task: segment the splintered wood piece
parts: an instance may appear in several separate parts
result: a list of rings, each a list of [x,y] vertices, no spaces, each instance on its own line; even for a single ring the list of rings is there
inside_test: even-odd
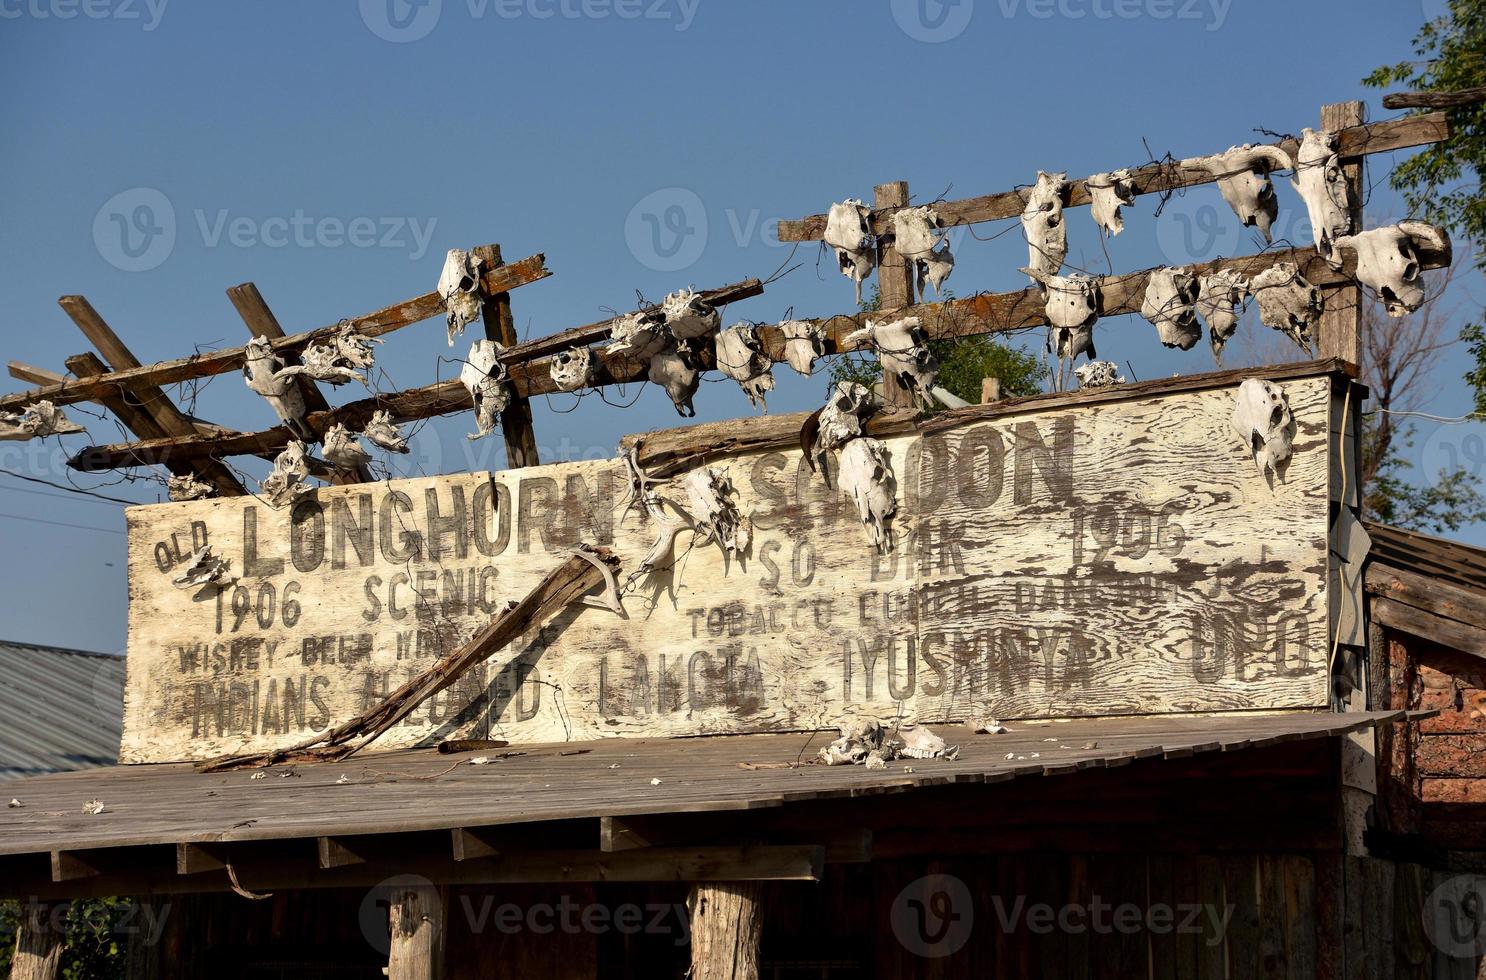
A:
[[[525,597],[497,616],[469,641],[405,683],[374,708],[362,713],[327,733],[283,749],[262,753],[223,757],[198,766],[203,773],[265,767],[282,763],[340,760],[368,746],[431,697],[451,686],[468,670],[517,638],[520,634],[544,622],[605,581],[597,566],[586,558],[575,553],[542,579]],[[605,549],[594,549],[602,561],[613,561],[611,554]]]
[[[37,385],[54,385],[63,383],[66,379],[64,375],[15,360],[10,360],[7,365],[8,373],[18,380]]]

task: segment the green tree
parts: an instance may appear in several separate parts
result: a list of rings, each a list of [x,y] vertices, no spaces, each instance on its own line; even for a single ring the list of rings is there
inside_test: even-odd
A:
[[[64,945],[59,974],[66,980],[107,980],[124,977],[126,970],[126,944],[123,925],[127,918],[132,920],[130,928],[141,928],[138,916],[130,913],[131,900],[104,898],[72,902],[61,916]],[[0,976],[9,976],[24,907],[20,901],[0,900]]]

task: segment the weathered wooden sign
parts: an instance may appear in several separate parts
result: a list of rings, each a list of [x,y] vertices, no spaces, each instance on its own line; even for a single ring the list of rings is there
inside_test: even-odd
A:
[[[1297,424],[1293,460],[1271,488],[1230,426],[1236,383],[1143,393],[1141,386],[1077,403],[1067,398],[887,438],[899,499],[890,554],[875,551],[851,501],[806,466],[798,449],[779,448],[722,459],[755,532],[748,552],[728,559],[715,543],[690,547],[683,533],[674,569],[631,584],[626,620],[602,609],[573,607],[424,705],[377,745],[385,749],[459,735],[530,740],[816,729],[859,715],[941,721],[984,715],[1005,718],[1316,707],[1327,703],[1328,505],[1333,379],[1318,375],[1280,380]],[[608,461],[327,488],[279,511],[250,496],[130,509],[128,693],[122,759],[132,762],[196,759],[299,742],[368,708],[526,592],[580,540],[610,545],[632,572],[657,535],[639,507],[627,509],[625,466]],[[236,580],[223,588],[183,589],[171,583],[201,544],[230,559]]]

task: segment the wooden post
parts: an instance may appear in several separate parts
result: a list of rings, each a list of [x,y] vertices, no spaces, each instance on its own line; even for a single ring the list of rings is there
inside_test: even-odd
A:
[[[500,415],[509,468],[539,465],[539,460],[529,399],[513,390],[509,405]],[[499,293],[486,298],[482,312],[486,338],[509,348],[520,342],[515,329],[509,293]],[[499,245],[478,246],[474,251],[492,269],[499,267],[503,262]]]
[[[761,884],[757,882],[697,884],[693,886],[688,903],[691,919],[691,980],[759,980],[759,949],[762,921],[760,897]]]
[[[10,974],[11,980],[56,980],[63,949],[63,937],[60,931],[52,927],[52,906],[29,901],[22,909],[23,916],[19,926],[17,941]]]
[[[438,980],[444,975],[445,911],[439,888],[412,886],[393,894],[389,911],[391,941],[387,974],[389,980]]]
[[[1000,387],[999,378],[993,377],[985,377],[982,382],[981,397],[981,404],[990,404],[1000,400]]]
[[[914,276],[912,263],[904,258],[891,242],[879,247],[878,267],[880,306],[883,311],[895,310],[911,305],[914,300]],[[907,206],[909,202],[909,190],[907,181],[897,181],[877,186],[874,191],[874,212],[881,212]],[[884,377],[882,385],[884,399],[889,406],[916,409],[913,394]]]
[[[1362,357],[1361,319],[1360,304],[1365,300],[1362,291],[1354,284],[1329,290],[1326,295],[1326,309],[1320,322],[1319,353],[1322,358],[1340,358],[1353,365],[1360,365]],[[1365,157],[1360,156],[1343,162],[1343,168],[1352,196],[1352,226],[1354,233],[1363,231],[1363,204],[1365,193]],[[1360,100],[1322,106],[1320,118],[1321,129],[1334,132],[1345,128],[1362,124],[1364,106]]]

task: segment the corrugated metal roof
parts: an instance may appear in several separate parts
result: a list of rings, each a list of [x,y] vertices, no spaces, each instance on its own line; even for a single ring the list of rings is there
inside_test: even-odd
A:
[[[116,764],[121,733],[125,662],[124,657],[0,640],[0,779]]]
[[[1442,580],[1479,592],[1486,592],[1486,551],[1457,542],[1381,524],[1367,523],[1366,529],[1372,541],[1370,558],[1378,562]]]

